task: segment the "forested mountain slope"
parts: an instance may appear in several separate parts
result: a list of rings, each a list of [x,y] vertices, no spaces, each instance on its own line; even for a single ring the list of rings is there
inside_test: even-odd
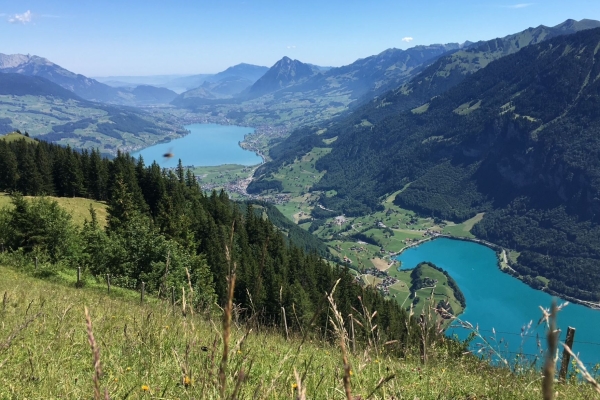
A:
[[[356,80],[355,86],[363,85],[362,91],[352,92],[360,97],[355,103],[356,107],[348,119],[356,124],[375,123],[394,114],[422,106],[432,98],[457,85],[468,76],[484,67],[493,61],[518,51],[528,45],[538,43],[551,38],[593,28],[600,26],[600,21],[584,20],[578,21],[568,20],[554,27],[539,26],[502,38],[466,44],[462,46],[444,45],[448,52],[431,57],[430,64],[421,60],[421,64],[411,65],[417,58],[414,53],[420,46],[406,50],[403,55],[408,63],[403,67],[396,65],[387,69],[386,74],[397,73],[398,70],[405,70],[404,74],[397,76],[391,80],[382,80],[381,86],[376,89],[366,90],[360,79]],[[311,148],[320,146],[322,138],[314,135],[320,129],[308,129],[304,127],[295,131],[283,142],[273,146],[268,154],[273,161],[261,167],[257,172],[257,177],[274,171],[281,166],[308,152]],[[348,66],[334,69],[330,72],[347,69],[360,63],[365,65],[386,64],[380,57],[389,50],[379,55],[358,61]],[[325,128],[339,121],[323,121],[318,128]],[[368,120],[360,120],[359,115],[368,116]],[[324,78],[316,76],[310,82]],[[383,88],[395,88],[384,93]],[[436,46],[428,46],[426,50],[430,51]],[[378,93],[382,96],[372,98]],[[365,70],[361,75],[367,74]]]
[[[425,214],[452,220],[463,220],[481,211],[489,211],[474,231],[478,236],[521,251],[518,267],[523,275],[550,277],[550,287],[564,294],[572,294],[586,298],[597,298],[600,292],[600,137],[600,29],[593,29],[532,45],[492,63],[466,79],[459,85],[411,112],[394,113],[379,122],[371,123],[369,114],[365,113],[329,129],[321,138],[338,137],[332,144],[332,152],[317,162],[317,168],[328,171],[314,190],[337,190],[337,196],[321,198],[325,207],[349,214],[368,212],[379,207],[379,197],[411,183],[396,199],[397,203]]]
[[[230,270],[236,269],[236,281],[233,302],[244,310],[254,310],[266,324],[282,322],[281,307],[294,311],[294,321],[286,320],[291,330],[313,329],[311,322],[323,327],[328,316],[321,312],[323,295],[339,281],[336,294],[339,309],[346,315],[364,305],[378,311],[376,321],[382,329],[382,335],[406,343],[409,329],[417,328],[397,302],[387,301],[374,289],[360,287],[346,268],[329,263],[315,252],[305,253],[296,243],[306,248],[313,246],[303,238],[288,231],[288,238],[270,221],[281,217],[267,208],[267,218],[255,212],[252,205],[233,203],[224,192],[205,195],[190,170],[185,171],[181,165],[175,170],[162,169],[155,163],[149,166],[122,153],[113,160],[101,158],[98,152],[80,152],[41,141],[34,143],[17,140],[12,142],[0,141],[0,191],[33,195],[47,194],[84,197],[108,202],[108,214],[106,230],[99,224],[93,211],[82,229],[75,227],[58,205],[43,197],[30,202],[18,194],[13,197],[13,207],[0,210],[0,241],[6,251],[15,251],[15,257],[40,257],[40,262],[57,264],[56,268],[81,266],[84,273],[99,276],[111,273],[113,285],[135,289],[143,280],[147,292],[164,297],[169,287],[186,288],[177,292],[178,297],[188,292],[195,308],[210,307],[216,299],[222,305],[228,297],[227,283]],[[365,337],[370,332],[357,327],[357,336]]]
[[[421,105],[433,97],[442,93],[461,82],[468,76],[486,66],[493,61],[514,53],[529,45],[539,43],[558,36],[572,34],[579,31],[600,27],[600,21],[584,19],[580,21],[568,20],[553,27],[541,26],[530,28],[518,33],[486,41],[481,41],[443,56],[439,58],[408,82],[402,86],[373,102],[370,108],[376,108],[383,102],[398,111],[404,111]],[[384,117],[389,114],[390,109],[382,110],[381,116]],[[373,119],[376,113],[374,110],[370,110]]]

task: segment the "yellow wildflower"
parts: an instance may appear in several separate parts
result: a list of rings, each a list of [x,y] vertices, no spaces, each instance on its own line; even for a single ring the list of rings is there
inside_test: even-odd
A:
[[[351,376],[353,375],[353,371],[351,369],[349,372],[350,377]]]
[[[297,390],[298,385],[296,384],[298,383],[293,383],[291,386],[293,390]]]
[[[149,391],[149,389],[150,389],[148,385],[142,385],[141,388],[141,390],[145,392]]]
[[[242,354],[242,352],[243,351],[239,350],[238,349],[237,354]]]
[[[191,385],[192,381],[187,375],[185,377],[184,375],[183,382],[184,386],[187,387]]]
[[[127,371],[131,371],[131,367],[127,367],[126,370]]]

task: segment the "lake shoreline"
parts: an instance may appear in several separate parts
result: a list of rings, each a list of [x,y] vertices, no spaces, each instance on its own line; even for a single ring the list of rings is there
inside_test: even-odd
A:
[[[531,288],[535,290],[539,290],[548,294],[572,303],[579,304],[588,308],[596,310],[600,310],[600,303],[595,303],[560,294],[548,288],[539,289],[527,284],[524,280],[519,278],[519,273],[511,267],[505,254],[506,250],[502,247],[493,243],[481,239],[451,236],[447,234],[437,234],[406,246],[397,252],[391,254],[391,257],[399,257],[404,251],[430,241],[440,238],[445,238],[449,239],[476,243],[489,248],[495,251],[497,258],[497,266],[500,271],[507,274],[524,283]],[[503,257],[506,264],[506,268],[502,266],[502,262],[501,257]]]
[[[410,270],[422,262],[432,263],[446,271],[453,278],[464,295],[466,302],[465,312],[458,317],[463,322],[468,321],[471,325],[453,324],[445,333],[449,335],[457,334],[460,340],[467,339],[472,331],[463,327],[478,327],[485,346],[485,340],[508,360],[514,359],[513,354],[521,354],[534,359],[539,353],[536,337],[542,336],[546,333],[545,326],[536,324],[542,314],[539,307],[547,308],[554,300],[552,294],[547,291],[535,290],[524,282],[507,275],[497,268],[499,256],[495,250],[496,246],[482,246],[475,241],[448,237],[438,237],[427,240],[421,246],[408,248],[398,258],[401,263],[401,271],[410,274]],[[558,318],[558,326],[562,329],[561,340],[564,341],[567,326],[576,327],[578,336],[575,341],[575,348],[584,356],[584,360],[593,365],[600,361],[600,349],[596,343],[596,334],[600,328],[600,320],[597,310],[581,304],[571,304],[560,312]],[[479,350],[479,344],[471,348]]]
[[[184,126],[187,134],[169,141],[164,141],[131,153],[132,157],[142,156],[148,164],[155,160],[163,168],[177,168],[177,160],[181,159],[182,163],[185,167],[192,167],[215,166],[227,164],[238,164],[246,166],[261,166],[266,160],[266,156],[256,147],[243,145],[247,136],[255,133],[255,128],[232,125],[198,123]],[[173,158],[165,158],[163,154],[173,154]],[[234,143],[238,146],[234,149],[232,148]]]

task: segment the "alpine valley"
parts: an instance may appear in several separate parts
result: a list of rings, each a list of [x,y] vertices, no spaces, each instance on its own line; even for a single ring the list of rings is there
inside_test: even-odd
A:
[[[0,313],[0,398],[118,398],[306,398],[307,386],[314,398],[531,399],[553,399],[558,339],[555,302],[536,327],[526,324],[517,335],[522,347],[502,342],[485,338],[477,323],[462,322],[459,316],[486,295],[484,272],[472,268],[467,280],[459,276],[468,262],[497,266],[488,276],[519,285],[519,294],[542,290],[537,300],[554,296],[579,303],[574,321],[584,321],[600,307],[600,20],[569,20],[552,27],[540,25],[501,38],[389,49],[342,66],[315,65],[285,56],[270,67],[241,62],[217,73],[87,77],[70,71],[39,55],[0,54],[0,292],[4,292]],[[586,370],[573,368],[558,388],[561,398],[588,399],[600,392],[600,386]],[[200,154],[230,153],[225,132],[237,133],[231,144],[258,155],[249,162],[202,166],[181,158]],[[541,342],[522,344],[548,324],[546,364],[540,376]],[[586,345],[592,345],[595,322],[580,331]],[[521,301],[505,295],[504,313]],[[26,23],[30,12],[7,20],[12,24]],[[456,323],[469,332],[449,338]],[[458,286],[467,281],[481,289],[473,292]],[[525,9],[530,3],[501,7]],[[594,386],[583,386],[579,373]],[[439,266],[449,258],[453,268]]]

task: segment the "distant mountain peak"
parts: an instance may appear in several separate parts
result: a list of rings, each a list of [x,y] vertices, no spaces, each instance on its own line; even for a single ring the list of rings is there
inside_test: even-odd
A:
[[[0,69],[9,68],[17,68],[22,66],[33,62],[37,64],[55,65],[43,57],[20,54],[15,54],[9,55],[0,53]]]
[[[285,56],[278,61],[259,79],[250,87],[248,93],[254,96],[261,95],[279,90],[283,88],[297,83],[319,73],[319,69],[315,67],[297,60]]]
[[[587,19],[583,19],[579,21],[572,19],[567,19],[566,21],[553,27],[555,29],[566,31],[573,33],[578,31],[600,27],[600,22],[595,20]]]

